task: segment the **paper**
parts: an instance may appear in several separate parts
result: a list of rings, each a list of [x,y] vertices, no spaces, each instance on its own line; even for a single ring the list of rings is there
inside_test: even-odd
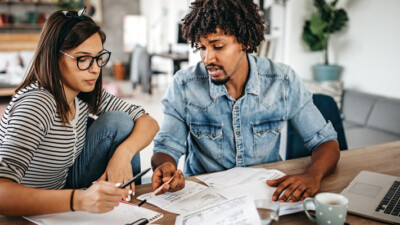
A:
[[[276,189],[276,187],[272,187],[266,184],[266,180],[269,179],[273,180],[281,177],[285,175],[284,173],[278,170],[269,170],[262,168],[253,168],[235,167],[235,168],[216,173],[209,174],[196,177],[198,179],[209,185],[220,189],[219,193],[228,199],[230,199],[247,194],[251,196],[254,200],[263,199],[272,200],[272,196]],[[303,202],[287,203],[279,203],[280,207],[279,216],[303,211]],[[313,204],[307,205],[307,207],[314,208]]]
[[[200,210],[195,211],[178,216],[176,219],[175,225],[200,225],[204,224],[211,225],[234,225],[238,224],[245,225],[261,225],[259,217],[252,198],[248,196],[242,196],[216,204],[208,206]]]
[[[263,199],[272,201],[272,196],[276,189],[276,187],[272,187],[266,184],[265,181],[252,181],[254,182],[234,186],[220,191],[223,195],[229,199],[246,194],[251,196],[254,200]],[[279,216],[290,214],[298,212],[303,211],[303,201],[298,202],[290,203],[285,202],[283,203],[279,203],[280,207]],[[309,209],[315,209],[313,204],[308,205],[306,206],[311,208]]]
[[[285,175],[284,173],[278,170],[269,170],[262,168],[252,168],[241,167],[237,167],[224,171],[210,174],[197,176],[196,178],[208,185],[208,186],[217,188],[218,189],[223,189],[235,186],[236,185],[246,184],[255,181],[261,181],[265,182],[268,178],[269,179],[273,180],[281,177]]]
[[[278,170],[269,170],[262,168],[249,168],[238,167],[221,172],[198,176],[197,178],[211,187],[209,187],[190,181],[186,181],[184,189],[176,192],[168,192],[164,194],[156,196],[146,201],[164,210],[178,214],[183,214],[209,206],[213,204],[220,203],[229,199],[234,199],[244,195],[248,195],[253,199],[263,199],[272,200],[272,195],[277,189],[266,184],[266,179],[276,179],[285,175],[285,174]],[[284,215],[293,213],[303,211],[303,205],[301,201],[294,203],[280,203],[280,215]],[[142,200],[152,193],[147,193],[138,197],[139,200]],[[310,205],[311,209],[314,206]]]
[[[123,202],[119,202],[121,203],[110,212],[100,214],[84,212],[79,211],[53,214],[41,215],[39,216],[23,217],[34,223],[41,225],[51,225],[55,224],[60,225],[99,225],[120,224],[124,224],[131,223],[138,220],[143,218],[147,218],[151,223],[163,217],[163,214],[141,207]]]
[[[176,192],[167,192],[161,195],[157,195],[147,201],[147,202],[152,204],[164,210],[178,214],[186,213],[195,210],[197,210],[205,206],[220,202],[227,200],[227,198],[223,196],[219,193],[217,189],[204,186],[195,182],[190,181],[186,181],[184,189]],[[146,193],[136,198],[142,200],[152,193]]]

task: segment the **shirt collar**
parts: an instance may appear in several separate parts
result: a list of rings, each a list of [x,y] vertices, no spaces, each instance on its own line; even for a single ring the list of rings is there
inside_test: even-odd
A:
[[[259,95],[260,93],[260,83],[259,79],[258,72],[257,64],[255,60],[255,57],[248,54],[247,53],[247,58],[249,62],[249,76],[245,87],[244,94],[248,94]],[[210,95],[214,100],[218,98],[219,97],[226,95],[226,96],[230,97],[225,85],[217,85],[213,83],[212,82],[210,77],[209,76]],[[208,75],[207,71],[206,72]]]

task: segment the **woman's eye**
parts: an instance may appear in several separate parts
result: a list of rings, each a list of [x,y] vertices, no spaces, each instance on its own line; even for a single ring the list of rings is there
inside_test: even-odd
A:
[[[79,60],[79,62],[84,62],[91,61],[91,57],[81,57]]]

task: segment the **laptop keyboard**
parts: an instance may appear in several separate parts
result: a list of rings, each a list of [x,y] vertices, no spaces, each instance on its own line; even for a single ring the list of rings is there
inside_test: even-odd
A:
[[[381,212],[395,216],[399,216],[400,210],[400,200],[399,202],[400,194],[400,181],[395,181],[380,203],[376,209],[377,212]]]

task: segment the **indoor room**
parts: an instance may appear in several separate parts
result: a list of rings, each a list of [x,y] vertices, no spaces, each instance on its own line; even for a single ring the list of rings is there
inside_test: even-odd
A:
[[[400,0],[254,0],[264,23],[263,40],[248,57],[267,58],[269,62],[288,65],[289,70],[294,71],[300,82],[311,95],[313,102],[327,123],[332,125],[337,134],[337,139],[341,157],[333,177],[345,176],[336,187],[329,187],[335,181],[328,176],[320,187],[323,192],[344,193],[345,188],[359,172],[364,170],[396,176],[399,181],[400,171],[398,166],[385,168],[385,162],[379,162],[379,158],[393,163],[400,155],[400,52]],[[23,81],[31,66],[44,24],[51,14],[57,10],[79,10],[86,6],[85,14],[99,26],[106,36],[103,52],[112,52],[109,61],[100,66],[99,58],[93,57],[89,67],[96,62],[102,72],[102,86],[104,90],[130,104],[141,106],[158,124],[163,132],[163,126],[173,126],[164,120],[164,112],[173,109],[179,114],[181,108],[162,106],[176,96],[171,87],[184,78],[183,74],[201,67],[205,47],[193,48],[184,37],[182,29],[183,19],[191,10],[192,0],[0,0],[0,115],[4,114],[18,87]],[[297,127],[293,127],[286,117],[274,119],[281,123],[278,128],[257,131],[258,126],[251,124],[255,135],[277,135],[279,153],[276,158],[288,164],[265,164],[267,169],[278,169],[286,174],[297,173],[296,166],[302,165],[300,172],[310,163],[311,152],[307,149]],[[164,217],[155,224],[180,224],[175,214],[186,215],[183,205],[194,211],[187,202],[182,201],[182,207],[167,205],[156,207],[152,205],[149,209],[164,213]],[[140,171],[151,168],[154,142],[149,139],[149,144],[140,151]],[[188,136],[208,137],[214,141],[217,128],[204,131],[200,125],[195,129],[189,121],[186,126]],[[151,190],[152,169],[141,177],[142,186],[137,185],[134,204],[141,202],[136,197]],[[279,224],[296,224],[296,218],[309,222],[302,205],[297,205],[296,217],[281,216]],[[353,224],[381,224],[377,218],[369,219],[348,214],[345,222]],[[11,224],[30,224],[25,219],[0,217],[0,223]],[[199,115],[208,110],[208,105],[198,106],[185,97],[183,105],[196,108]],[[185,154],[178,161],[177,169],[185,172]],[[181,145],[186,147],[198,144],[189,137]],[[400,204],[397,198],[394,212],[399,220]],[[236,167],[240,167],[241,153],[236,149]],[[351,163],[356,157],[369,162],[359,161],[360,169]],[[283,72],[269,75],[289,79]],[[362,151],[371,150],[368,158],[362,158]],[[204,177],[203,183],[208,184],[215,177]],[[246,138],[238,139],[232,131],[235,145]],[[234,199],[242,204],[248,204],[248,199]],[[257,111],[257,107],[250,107],[248,111]],[[319,8],[326,1],[329,7]],[[235,125],[226,125],[237,132]],[[387,151],[380,156],[380,148]],[[241,94],[232,103],[239,102]],[[331,15],[330,20],[326,19],[325,14]],[[188,87],[184,81],[181,89]],[[219,203],[219,199],[215,198],[213,203]],[[162,205],[163,199],[155,203]],[[389,218],[380,221],[394,221]],[[232,178],[237,175],[226,174]],[[168,114],[168,120],[174,118]],[[281,205],[281,211],[287,210]],[[169,211],[168,206],[176,211]],[[181,135],[177,129],[176,136]],[[234,107],[231,111],[234,118]],[[0,130],[7,129],[2,125]]]

